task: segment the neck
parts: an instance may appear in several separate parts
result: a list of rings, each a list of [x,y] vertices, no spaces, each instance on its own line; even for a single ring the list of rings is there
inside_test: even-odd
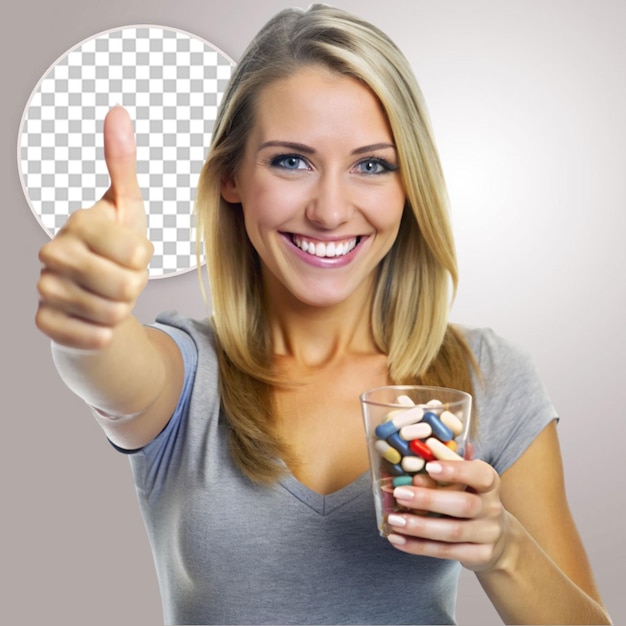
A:
[[[371,331],[371,295],[368,290],[366,297],[354,297],[331,307],[312,307],[299,302],[286,304],[285,300],[272,298],[272,302],[282,302],[281,306],[270,306],[269,317],[275,356],[278,361],[287,361],[312,369],[338,362],[346,358],[381,353],[374,341]]]

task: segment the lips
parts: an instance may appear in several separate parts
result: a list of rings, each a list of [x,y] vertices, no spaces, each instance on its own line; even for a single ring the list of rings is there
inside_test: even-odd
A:
[[[323,242],[321,241],[314,241],[298,235],[291,235],[291,240],[299,249],[308,254],[320,258],[332,258],[343,257],[353,250],[359,243],[361,237],[354,237],[344,240]]]

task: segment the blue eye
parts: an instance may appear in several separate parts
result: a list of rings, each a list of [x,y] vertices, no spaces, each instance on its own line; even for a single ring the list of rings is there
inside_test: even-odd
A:
[[[381,158],[368,158],[359,162],[356,166],[359,173],[366,174],[377,175],[398,170],[397,166]]]
[[[270,163],[272,167],[276,167],[281,168],[288,170],[293,170],[308,169],[308,166],[306,162],[303,158],[296,155],[280,155],[272,159]]]

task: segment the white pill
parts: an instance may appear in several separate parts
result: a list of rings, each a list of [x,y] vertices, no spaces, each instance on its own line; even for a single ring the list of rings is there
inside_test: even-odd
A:
[[[430,437],[425,442],[429,449],[430,449],[437,459],[442,460],[463,460],[461,456],[460,456],[435,437]]]
[[[444,409],[444,404],[437,399],[433,399],[429,401],[425,404],[426,408],[427,406],[429,411],[437,415]]]
[[[414,403],[409,396],[405,395],[399,395],[397,398],[397,402],[405,406],[412,406],[415,404]]]
[[[424,414],[423,410],[419,405],[414,407],[400,411],[393,416],[391,420],[396,427],[400,429],[405,426],[419,422],[422,418]]]
[[[385,416],[383,420],[385,422],[390,421],[396,416],[406,411],[404,410],[406,409],[396,409],[388,412]]]
[[[405,472],[418,472],[422,470],[425,464],[425,460],[423,458],[416,456],[405,456],[402,460],[401,465]]]
[[[424,439],[432,435],[432,429],[429,423],[423,422],[420,422],[405,426],[400,429],[400,437],[405,440],[410,441],[416,439]]]
[[[463,424],[461,420],[454,414],[449,411],[443,411],[440,416],[441,421],[452,431],[455,437],[460,435],[463,430]]]

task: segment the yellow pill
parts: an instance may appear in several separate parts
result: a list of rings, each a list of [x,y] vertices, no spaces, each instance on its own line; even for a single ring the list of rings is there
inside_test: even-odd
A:
[[[380,439],[375,442],[374,446],[377,453],[383,458],[392,464],[397,464],[401,462],[402,457],[399,451],[392,447],[385,441]]]

